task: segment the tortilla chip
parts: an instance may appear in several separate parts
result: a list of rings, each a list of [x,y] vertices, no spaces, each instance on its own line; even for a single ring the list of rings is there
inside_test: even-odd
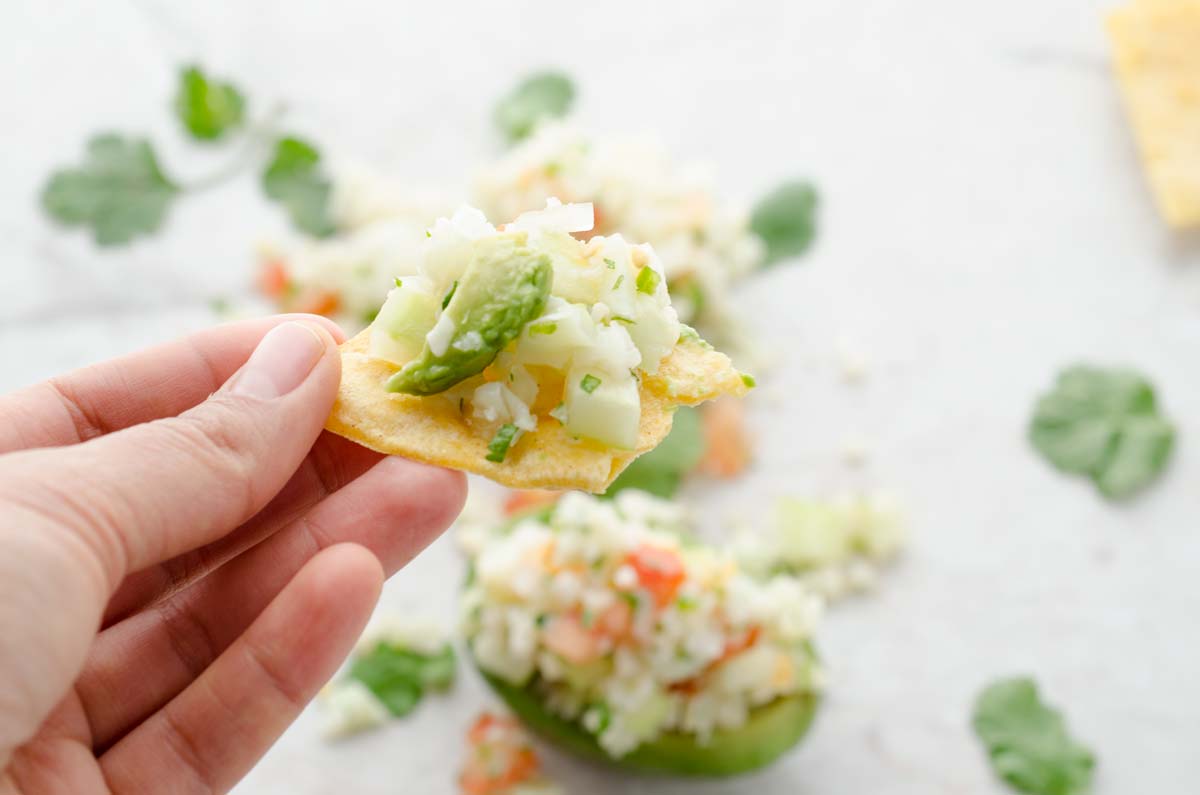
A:
[[[1180,227],[1200,225],[1200,0],[1139,0],[1110,14],[1107,25],[1114,49],[1114,67],[1144,166],[1161,214],[1170,225]]]
[[[501,463],[485,460],[491,436],[470,425],[451,402],[439,396],[421,397],[384,391],[383,384],[399,367],[367,355],[369,328],[342,345],[342,377],[338,396],[325,428],[376,451],[445,467],[477,473],[512,488],[577,489],[600,494],[634,458],[656,447],[671,430],[674,409],[680,405],[693,405],[725,394],[744,395],[749,388],[728,357],[697,341],[684,340],[663,360],[656,376],[645,376],[641,388],[641,420],[636,451],[616,450],[591,441],[574,439],[556,419],[541,417],[535,431],[523,434]]]

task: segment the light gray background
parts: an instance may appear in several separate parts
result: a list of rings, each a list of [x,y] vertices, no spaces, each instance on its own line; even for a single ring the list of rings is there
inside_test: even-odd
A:
[[[0,387],[10,388],[212,323],[208,300],[247,292],[252,240],[285,230],[250,178],[178,206],[164,235],[129,249],[97,253],[82,235],[56,232],[36,210],[35,193],[51,167],[77,159],[87,133],[102,128],[149,132],[175,171],[199,174],[222,158],[189,156],[165,108],[179,60],[194,57],[241,83],[258,105],[286,99],[296,129],[399,178],[457,185],[496,148],[486,118],[493,99],[530,68],[560,64],[579,81],[581,119],[601,130],[655,129],[681,158],[710,160],[729,196],[752,197],[788,175],[810,175],[820,183],[824,203],[819,246],[802,266],[772,271],[743,291],[761,333],[776,342],[784,361],[751,407],[762,449],[750,481],[704,493],[704,506],[762,516],[774,494],[823,494],[844,486],[889,486],[908,497],[914,533],[911,549],[875,595],[834,609],[819,638],[833,675],[828,702],[808,743],[774,769],[736,784],[628,783],[552,758],[572,792],[999,793],[968,727],[970,703],[981,685],[998,675],[1030,671],[1099,757],[1097,793],[1178,793],[1195,788],[1195,749],[1200,739],[1200,533],[1200,236],[1170,236],[1152,211],[1110,76],[1098,0],[1022,0],[994,3],[955,0],[706,4],[633,2],[464,4],[237,2],[45,3],[7,0],[0,8],[0,90],[5,118],[0,171]],[[1152,377],[1181,430],[1178,454],[1159,486],[1125,507],[1105,505],[1085,484],[1056,476],[1028,448],[1023,433],[1033,399],[1061,366],[1079,360],[1136,365]],[[320,716],[311,709],[244,783],[245,793],[452,793],[462,732],[488,696],[469,673],[451,697],[428,699],[413,718],[352,742],[330,747],[318,739]],[[458,556],[442,541],[388,587],[388,603],[451,617]],[[833,360],[840,341],[870,358],[869,379],[856,389],[840,382]],[[843,440],[857,434],[871,443],[869,466],[851,472],[838,457]]]

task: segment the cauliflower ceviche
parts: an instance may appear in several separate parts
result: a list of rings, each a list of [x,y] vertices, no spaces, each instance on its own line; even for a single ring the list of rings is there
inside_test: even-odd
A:
[[[595,233],[619,232],[653,244],[661,259],[682,320],[723,332],[733,321],[726,299],[730,282],[758,268],[764,257],[764,243],[749,229],[749,212],[717,202],[708,174],[693,166],[681,166],[668,158],[662,146],[652,140],[630,136],[596,136],[568,122],[542,122],[533,135],[495,163],[481,170],[476,179],[476,197],[486,212],[504,218],[540,206],[549,197],[595,203]]]
[[[620,758],[667,735],[686,735],[702,750],[716,732],[736,731],[751,721],[756,709],[791,696],[813,696],[819,688],[820,673],[810,641],[823,604],[791,577],[757,581],[740,571],[733,558],[712,548],[681,542],[678,532],[684,523],[680,507],[630,489],[607,501],[579,493],[567,493],[553,508],[517,521],[507,532],[474,539],[473,578],[463,598],[464,630],[474,660],[486,675],[535,693],[548,711],[585,729],[611,758]]]
[[[551,198],[544,210],[522,214],[504,227],[494,227],[479,210],[464,206],[429,229],[422,255],[408,271],[395,277],[393,288],[368,329],[344,347],[344,381],[330,428],[370,446],[502,478],[512,453],[522,456],[522,438],[533,434],[542,459],[529,457],[520,464],[541,477],[508,477],[511,482],[601,490],[637,454],[653,448],[667,433],[674,406],[697,403],[724,394],[743,394],[754,384],[678,319],[668,294],[660,263],[651,246],[630,244],[620,235],[594,236],[584,242],[572,236],[593,228],[591,204],[564,205]],[[427,436],[442,434],[450,447],[460,448],[477,437],[486,443],[480,455],[463,461],[458,450],[429,454],[430,445],[406,439],[388,444],[407,431],[396,427],[406,411],[429,421]],[[384,404],[387,394],[420,400]],[[563,437],[548,445],[549,428],[560,429]],[[592,463],[596,472],[572,472]]]

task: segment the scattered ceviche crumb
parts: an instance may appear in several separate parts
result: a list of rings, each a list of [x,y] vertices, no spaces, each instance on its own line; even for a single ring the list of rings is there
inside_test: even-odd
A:
[[[563,790],[542,775],[537,754],[520,723],[515,718],[484,712],[475,721],[468,732],[466,758],[459,780],[463,795],[563,795]]]
[[[463,629],[474,661],[485,674],[506,687],[522,689],[548,715],[586,732],[608,757],[621,758],[668,735],[684,738],[698,749],[718,735],[753,729],[758,709],[779,701],[799,700],[812,706],[823,677],[810,641],[822,610],[822,601],[790,575],[759,580],[743,571],[731,554],[683,539],[684,514],[680,506],[628,489],[609,501],[575,492],[564,495],[553,507],[528,514],[489,536],[471,535],[472,579],[463,597]]]
[[[344,673],[324,688],[320,697],[327,716],[325,733],[331,740],[379,727],[390,718],[402,717],[412,711],[426,692],[444,690],[453,685],[456,661],[445,622],[425,617],[381,613],[374,617],[355,646]]]
[[[829,500],[782,497],[777,503],[773,522],[766,531],[743,531],[736,536],[732,544],[736,557],[745,569],[760,576],[787,573],[802,581],[806,587],[830,600],[871,589],[877,581],[880,568],[895,559],[907,538],[907,525],[898,501],[893,495],[882,492],[877,494],[845,495]]]

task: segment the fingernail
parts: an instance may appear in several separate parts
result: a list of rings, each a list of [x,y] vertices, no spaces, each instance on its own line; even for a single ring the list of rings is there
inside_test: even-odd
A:
[[[306,324],[298,322],[288,322],[276,327],[265,335],[230,387],[230,393],[263,399],[273,399],[289,393],[303,382],[321,358],[327,343],[317,330]]]

